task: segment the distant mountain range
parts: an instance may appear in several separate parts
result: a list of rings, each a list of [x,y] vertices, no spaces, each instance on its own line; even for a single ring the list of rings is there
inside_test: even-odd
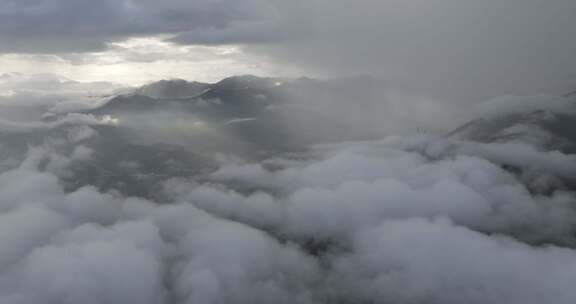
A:
[[[511,111],[496,112],[473,120],[449,133],[448,137],[488,143],[518,141],[532,144],[546,150],[556,150],[566,153],[572,154],[576,153],[576,97],[570,96],[549,98],[562,103],[558,106],[552,106],[544,101],[539,105],[523,108],[521,105]]]
[[[301,152],[312,144],[351,140],[375,139],[380,136],[356,127],[357,120],[346,121],[346,111],[370,112],[370,108],[354,109],[358,100],[370,98],[377,103],[378,98],[369,79],[362,78],[345,81],[320,81],[306,78],[296,79],[262,78],[251,76],[236,76],[212,84],[174,80],[163,80],[137,88],[132,93],[116,96],[94,108],[82,110],[77,113],[98,120],[88,126],[75,126],[74,120],[69,124],[53,124],[70,114],[57,113],[45,116],[47,126],[43,132],[36,125],[33,133],[11,134],[0,130],[0,143],[7,147],[0,154],[1,159],[22,158],[30,146],[43,146],[68,156],[79,146],[91,151],[90,161],[71,160],[73,169],[64,176],[68,188],[72,189],[85,185],[95,185],[104,190],[115,189],[129,195],[149,197],[159,192],[155,190],[158,182],[167,178],[188,177],[215,167],[215,155],[236,154],[248,159],[258,160],[278,154]],[[567,153],[576,153],[576,103],[573,96],[560,97],[563,107],[550,107],[544,103],[525,109],[519,107],[484,115],[448,133],[447,138],[487,143],[516,141],[527,142],[546,150],[557,150]],[[22,115],[38,115],[36,110],[26,108]],[[10,111],[18,110],[11,106]]]
[[[261,78],[253,76],[239,76],[225,79],[215,84],[209,84],[179,80],[164,80],[135,89],[132,93],[115,96],[96,107],[75,112],[101,122],[87,126],[57,123],[69,119],[70,113],[55,113],[44,115],[45,129],[36,123],[34,127],[15,133],[0,131],[0,141],[10,148],[2,151],[0,158],[23,158],[30,146],[42,146],[64,155],[70,155],[75,147],[84,147],[91,151],[90,161],[73,160],[71,167],[73,172],[69,172],[62,178],[70,190],[86,185],[95,185],[103,190],[115,189],[129,195],[148,197],[156,193],[155,185],[166,178],[189,177],[214,167],[214,154],[237,154],[247,159],[261,159],[275,154],[304,151],[307,146],[314,143],[348,139],[365,139],[363,135],[350,133],[347,126],[309,107],[305,99],[330,94],[340,95],[346,89],[330,83],[303,78],[297,79]],[[363,92],[361,86],[356,93],[359,97]],[[87,135],[78,137],[78,133]]]

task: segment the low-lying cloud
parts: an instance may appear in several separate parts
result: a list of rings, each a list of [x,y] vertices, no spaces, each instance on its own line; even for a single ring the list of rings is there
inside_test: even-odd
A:
[[[476,143],[430,136],[391,137],[381,140],[320,145],[303,154],[275,156],[253,164],[235,157],[217,157],[217,169],[188,178],[165,178],[160,201],[125,196],[116,190],[105,193],[90,185],[68,191],[61,184],[75,162],[90,161],[90,150],[60,149],[68,145],[78,146],[97,131],[76,131],[64,141],[47,141],[30,151],[21,162],[3,168],[0,177],[0,248],[0,303],[167,303],[329,303],[339,302],[444,303],[572,303],[576,298],[571,285],[576,260],[574,192],[556,185],[553,191],[538,192],[521,174],[505,169],[510,164],[524,171],[534,167],[557,179],[573,178],[574,156],[515,145]],[[93,128],[78,120],[73,128]]]

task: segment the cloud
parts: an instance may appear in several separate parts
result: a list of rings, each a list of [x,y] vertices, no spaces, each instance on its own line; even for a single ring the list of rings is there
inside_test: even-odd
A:
[[[58,176],[43,169],[41,158],[51,158],[55,152],[47,148],[31,150],[22,166],[0,173],[0,245],[4,249],[0,255],[0,303],[257,303],[324,303],[328,301],[413,303],[423,301],[485,303],[572,303],[576,297],[570,285],[576,263],[572,231],[574,226],[573,192],[539,195],[528,192],[521,179],[479,156],[444,156],[432,161],[420,150],[413,150],[416,139],[391,138],[380,141],[344,143],[320,146],[306,159],[271,159],[260,164],[223,163],[220,169],[202,182],[168,181],[164,190],[170,194],[171,204],[163,204],[113,193],[102,193],[90,186],[69,192],[62,190]],[[238,192],[239,182],[261,190]],[[559,245],[537,246],[542,242],[554,242]]]
[[[491,0],[478,2],[449,0],[411,1],[385,0],[381,1],[365,0],[356,1],[346,0],[315,0],[304,3],[297,1],[289,8],[284,7],[281,11],[290,17],[283,17],[290,25],[303,24],[306,30],[285,28],[292,38],[276,43],[252,46],[252,51],[270,56],[281,62],[305,68],[308,72],[328,76],[358,74],[371,74],[383,76],[395,87],[403,87],[420,92],[426,96],[432,96],[460,101],[471,100],[477,101],[508,94],[517,94],[521,95],[573,90],[576,81],[574,64],[572,58],[576,45],[569,37],[574,36],[576,3],[570,0],[554,0],[543,3],[538,0]]]
[[[352,301],[386,301],[397,303],[437,302],[442,303],[538,303],[549,301],[560,303],[569,303],[574,300],[574,293],[564,291],[568,288],[567,281],[571,279],[576,256],[572,250],[554,247],[534,248],[505,237],[491,237],[477,233],[441,220],[432,221],[419,219],[386,222],[362,233],[356,240],[352,255],[337,258],[334,277],[336,287],[333,291],[335,297],[347,297]]]
[[[36,74],[6,73],[0,75],[0,106],[4,110],[0,114],[0,120],[9,120],[15,123],[25,121],[38,121],[44,113],[50,109],[54,112],[61,113],[70,112],[99,105],[106,96],[119,93],[127,89],[123,86],[106,81],[96,82],[79,82],[52,73]]]
[[[177,34],[204,29],[225,29],[235,23],[252,22],[265,19],[274,9],[267,1],[255,0],[232,1],[228,0],[189,1],[173,0],[160,2],[147,0],[97,1],[60,0],[56,1],[36,0],[32,1],[6,1],[0,4],[0,39],[3,52],[32,53],[66,53],[104,50],[109,42],[117,41],[132,37],[162,34]]]
[[[477,116],[488,117],[502,116],[510,114],[516,114],[529,113],[537,111],[546,111],[559,114],[564,113],[570,113],[574,112],[573,106],[574,101],[571,97],[553,96],[542,95],[540,96],[503,96],[494,98],[477,104]]]
[[[255,22],[249,23],[245,22],[225,28],[213,28],[190,31],[178,35],[170,41],[182,44],[209,45],[244,44],[268,43],[273,41],[277,41],[285,39],[283,36],[284,32],[279,29],[277,24],[270,21],[264,22]]]
[[[148,303],[153,304],[161,302],[163,296],[162,281],[162,268],[157,251],[161,249],[162,243],[154,227],[149,224],[134,223],[116,226],[109,231],[103,228],[80,227],[58,237],[65,240],[68,234],[74,235],[70,241],[61,241],[52,246],[47,246],[35,251],[24,261],[20,286],[23,293],[19,298],[30,303]],[[145,247],[152,244],[152,248]],[[145,238],[139,239],[142,234]]]
[[[572,194],[559,191],[546,196],[533,195],[529,192],[530,182],[512,175],[498,166],[510,164],[523,169],[538,168],[552,176],[573,178],[573,156],[557,152],[549,153],[540,152],[521,145],[459,143],[431,138],[419,142],[426,148],[414,151],[414,140],[390,138],[381,142],[340,144],[332,147],[327,146],[316,161],[291,164],[280,170],[270,170],[260,164],[232,164],[222,167],[210,176],[216,181],[261,187],[282,195],[276,200],[264,193],[254,193],[245,197],[233,191],[203,185],[188,191],[187,199],[201,208],[227,217],[244,219],[264,227],[272,226],[296,235],[341,240],[362,229],[388,219],[419,217],[448,217],[457,224],[483,231],[511,234],[527,241],[542,241],[551,237],[561,242],[569,241],[568,232],[574,224],[569,215],[575,213],[569,206]],[[433,150],[443,143],[448,150]],[[539,224],[544,222],[550,230],[543,230]],[[429,156],[436,160],[431,162]]]
[[[0,54],[0,62],[4,71],[14,75],[19,73],[23,77],[40,74],[52,74],[82,83],[100,83],[99,89],[87,87],[86,91],[103,94],[118,86],[132,86],[141,85],[162,79],[180,78],[206,82],[216,82],[232,75],[250,74],[268,76],[288,76],[301,75],[301,73],[285,66],[278,66],[269,60],[261,57],[246,53],[242,47],[237,45],[213,45],[209,46],[195,45],[182,45],[165,40],[171,36],[159,35],[140,38],[132,38],[108,44],[108,50],[98,52],[76,53],[69,53],[53,55],[37,54]]]
[[[58,54],[81,62],[91,57],[72,53],[92,53],[118,49],[118,44],[137,38],[159,37],[163,40],[186,46],[203,46],[241,45],[249,56],[239,58],[246,64],[229,72],[227,76],[243,69],[257,72],[264,71],[285,75],[287,70],[302,74],[327,77],[364,74],[379,75],[395,87],[410,90],[431,100],[478,101],[501,95],[528,95],[572,90],[576,79],[572,57],[576,46],[570,37],[574,36],[575,4],[570,0],[552,0],[543,5],[540,0],[520,0],[465,2],[452,0],[414,1],[407,3],[396,0],[374,1],[328,0],[296,1],[256,0],[174,0],[161,2],[146,0],[99,1],[35,0],[31,1],[5,1],[0,6],[0,51],[6,53]],[[125,53],[123,58],[106,58],[113,61],[124,60],[150,64],[142,70],[161,71],[163,77],[171,77],[170,73],[181,73],[177,63],[149,65],[163,59],[162,52],[151,50],[146,52]],[[132,77],[141,77],[140,65],[97,71],[113,77],[129,70]],[[211,67],[202,71],[218,74],[219,68]],[[77,74],[96,73],[93,66]],[[222,62],[219,66],[231,64]]]
[[[117,124],[117,120],[109,116],[95,117],[97,116],[86,114],[71,113],[63,116],[52,122],[17,122],[5,120],[0,120],[0,132],[5,133],[31,133],[48,131],[65,126],[74,126],[78,125],[83,126],[87,126],[108,125],[113,126]]]
[[[162,207],[143,200],[122,198],[109,194],[100,193],[89,187],[67,194],[62,191],[54,175],[26,169],[18,169],[0,174],[0,202],[3,231],[0,235],[0,245],[10,247],[0,254],[0,302],[24,303],[165,303],[170,299],[181,302],[214,303],[218,301],[267,303],[272,299],[279,299],[286,303],[309,303],[311,295],[309,287],[318,277],[318,269],[313,258],[299,251],[296,246],[283,245],[260,230],[209,215],[187,204]],[[22,194],[18,204],[9,198],[13,193],[9,182],[27,177],[28,185],[20,185],[18,192]]]

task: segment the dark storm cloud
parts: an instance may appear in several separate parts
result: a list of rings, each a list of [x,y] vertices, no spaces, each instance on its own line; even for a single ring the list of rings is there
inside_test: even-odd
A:
[[[192,1],[176,0],[163,1],[141,0],[103,0],[99,1],[81,0],[31,0],[21,1],[8,0],[0,2],[0,51],[7,52],[34,53],[50,53],[77,52],[101,50],[106,47],[106,42],[137,36],[159,34],[177,34],[204,29],[208,31],[221,31],[234,24],[244,28],[244,23],[261,22],[275,12],[266,1],[256,0],[196,0]]]

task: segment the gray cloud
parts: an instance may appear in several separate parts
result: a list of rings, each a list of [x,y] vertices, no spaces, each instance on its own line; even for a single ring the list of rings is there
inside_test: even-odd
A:
[[[109,82],[79,82],[54,74],[46,73],[40,74],[5,73],[7,74],[0,74],[0,106],[48,107],[54,106],[58,104],[71,106],[72,102],[78,106],[93,103],[97,103],[98,99],[120,92],[125,88],[120,85]]]
[[[190,31],[180,34],[171,40],[176,43],[187,44],[222,45],[223,44],[247,44],[268,43],[266,42],[281,40],[283,32],[279,29],[277,24],[270,22],[240,23],[234,26],[223,28],[217,28],[201,29]]]
[[[115,1],[45,1],[4,1],[0,6],[0,39],[3,52],[64,53],[102,50],[111,42],[137,36],[168,34],[173,42],[192,45],[250,44],[247,50],[291,67],[297,67],[311,74],[329,76],[347,74],[372,74],[381,76],[395,86],[408,88],[426,96],[462,100],[481,100],[506,94],[523,95],[572,89],[576,82],[576,68],[572,56],[576,49],[575,37],[576,3],[570,0],[554,0],[544,3],[540,0],[470,1],[441,0],[427,1],[321,0],[305,1],[248,0],[170,1],[131,0]]]
[[[0,40],[2,44],[1,50],[5,52],[36,53],[64,53],[102,50],[106,48],[106,43],[136,36],[163,34],[178,34],[205,28],[209,31],[226,29],[234,23],[243,25],[243,22],[252,22],[268,18],[269,14],[275,10],[265,1],[254,0],[231,1],[227,0],[191,1],[173,0],[160,2],[147,0],[95,1],[56,0],[58,1],[35,0],[31,1],[3,1],[0,5]]]
[[[102,50],[111,42],[138,36],[168,34],[171,41],[188,45],[208,45],[237,44],[250,45],[246,50],[280,64],[316,75],[369,74],[379,75],[396,87],[407,88],[425,96],[457,100],[481,100],[508,94],[524,95],[573,89],[576,82],[576,67],[571,57],[576,49],[575,37],[576,3],[570,0],[554,0],[544,3],[540,0],[470,1],[441,0],[427,1],[321,0],[305,1],[247,0],[171,1],[129,0],[119,1],[4,1],[0,6],[0,41],[4,52],[66,53]]]
[[[576,33],[576,2],[569,0],[554,0],[544,2],[540,0],[470,1],[440,0],[426,1],[420,0],[410,1],[338,0],[334,1],[316,0],[307,2],[308,11],[294,10],[290,23],[296,23],[308,18],[314,22],[306,23],[307,29],[291,33],[299,38],[287,40],[282,43],[255,46],[253,50],[287,63],[300,65],[309,71],[325,75],[373,74],[382,76],[395,85],[419,90],[428,96],[481,100],[489,97],[511,94],[529,94],[567,90],[576,86],[576,66],[573,59],[576,44],[572,38]]]

